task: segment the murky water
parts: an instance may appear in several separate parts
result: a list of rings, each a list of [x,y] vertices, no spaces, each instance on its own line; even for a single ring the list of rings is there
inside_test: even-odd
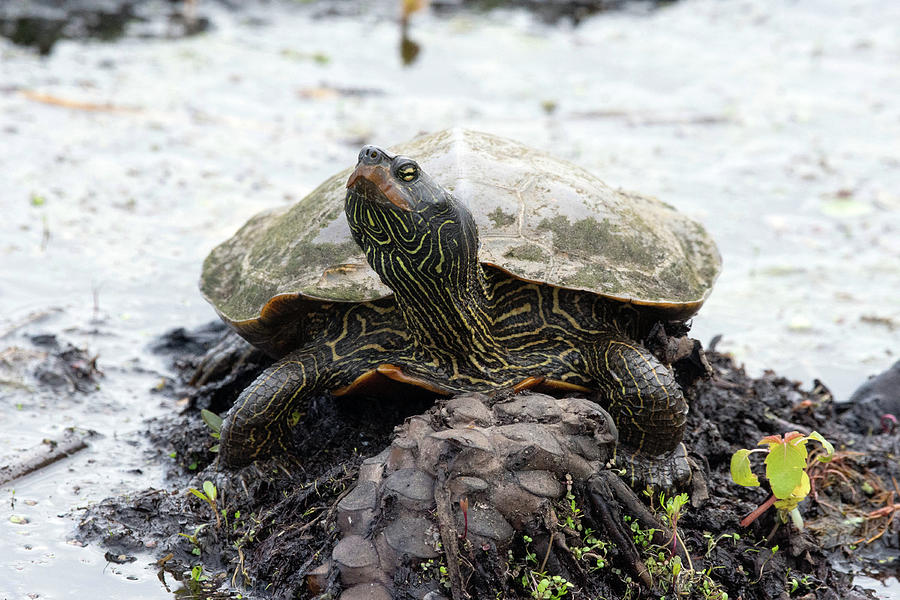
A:
[[[215,317],[195,289],[200,263],[208,250],[262,208],[296,201],[332,172],[351,165],[362,142],[389,144],[428,131],[459,125],[509,136],[584,165],[611,184],[654,194],[705,223],[720,245],[726,266],[714,293],[693,324],[697,338],[725,337],[718,348],[731,351],[753,371],[769,368],[806,382],[818,376],[843,400],[859,382],[896,361],[900,336],[900,100],[900,5],[890,0],[783,2],[687,0],[647,16],[619,13],[592,17],[577,27],[548,26],[522,12],[413,16],[410,37],[422,47],[413,65],[402,66],[395,2],[360,3],[360,14],[312,18],[321,6],[282,6],[231,14],[211,6],[216,31],[180,41],[61,42],[47,60],[0,40],[0,300],[0,347],[31,347],[28,335],[49,332],[98,354],[104,377],[97,392],[85,396],[0,385],[0,453],[29,447],[70,427],[99,431],[90,448],[67,461],[0,489],[0,598],[171,597],[142,560],[127,566],[107,565],[99,548],[68,545],[73,523],[58,514],[116,493],[164,483],[144,454],[143,419],[173,410],[172,401],[151,393],[167,370],[145,347],[152,338],[170,327],[198,325]],[[9,522],[11,514],[29,518],[25,526]]]

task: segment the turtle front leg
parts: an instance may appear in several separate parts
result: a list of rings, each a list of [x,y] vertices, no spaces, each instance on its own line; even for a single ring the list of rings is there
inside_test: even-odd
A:
[[[291,415],[311,396],[341,385],[338,367],[320,354],[306,350],[298,350],[288,355],[261,373],[241,394],[225,417],[220,433],[219,467],[236,468],[245,466],[257,459],[268,457],[279,449],[286,451],[290,428],[289,421]]]
[[[600,342],[586,357],[589,369],[597,384],[601,402],[613,418],[619,431],[619,445],[616,454],[619,463],[627,469],[627,477],[634,488],[646,486],[669,490],[682,486],[689,481],[691,473],[682,441],[685,428],[688,406],[671,370],[657,360],[646,348],[626,338],[610,337]]]

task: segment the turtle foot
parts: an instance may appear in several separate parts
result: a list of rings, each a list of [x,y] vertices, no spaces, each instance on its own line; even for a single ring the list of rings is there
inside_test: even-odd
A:
[[[558,399],[529,392],[495,403],[480,394],[459,395],[421,416],[412,417],[401,427],[389,448],[362,463],[357,484],[337,505],[336,515],[341,537],[334,549],[330,564],[339,571],[344,590],[340,599],[366,598],[465,596],[466,581],[483,578],[502,595],[514,594],[505,578],[490,576],[491,565],[505,564],[508,550],[533,552],[544,559],[545,570],[573,579],[586,573],[567,550],[566,537],[558,512],[567,508],[572,490],[589,490],[582,497],[597,516],[585,525],[601,524],[618,546],[632,544],[616,511],[623,495],[629,499],[625,506],[639,505],[652,527],[662,529],[633,492],[605,468],[617,438],[611,417],[594,403],[580,398]],[[646,572],[633,547],[625,559],[637,577]]]
[[[649,488],[655,492],[663,492],[670,494],[687,488],[691,484],[694,470],[692,462],[689,458],[684,443],[679,443],[674,450],[667,454],[659,456],[648,456],[640,453],[628,454],[620,447],[617,453],[616,464],[622,469],[621,473],[624,480],[632,489],[641,491]]]

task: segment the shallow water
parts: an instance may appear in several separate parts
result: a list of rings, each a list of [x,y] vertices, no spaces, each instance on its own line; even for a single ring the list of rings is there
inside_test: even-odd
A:
[[[704,223],[720,245],[725,269],[692,329],[704,343],[721,332],[720,349],[732,352],[753,371],[769,368],[806,382],[819,377],[843,400],[858,383],[897,360],[900,319],[900,64],[900,5],[890,1],[721,2],[688,0],[647,15],[616,13],[591,17],[578,26],[546,25],[524,12],[413,16],[410,35],[422,48],[414,64],[403,67],[394,2],[359,3],[359,15],[321,16],[319,5],[269,7],[230,13],[209,5],[217,30],[192,39],[60,42],[47,60],[0,40],[0,265],[0,347],[31,347],[28,335],[50,332],[95,354],[105,375],[90,396],[57,392],[0,384],[0,449],[29,448],[71,426],[99,431],[88,451],[0,489],[0,556],[0,598],[170,597],[143,558],[130,566],[107,565],[101,549],[69,545],[73,521],[57,515],[113,494],[162,483],[159,469],[144,457],[143,419],[173,410],[173,402],[150,392],[169,372],[146,344],[169,327],[198,325],[215,317],[195,288],[201,261],[209,249],[261,209],[297,200],[327,176],[352,164],[361,143],[391,144],[419,133],[459,125],[505,135],[570,159],[615,185],[658,196]],[[31,519],[25,526],[9,522],[13,514]]]

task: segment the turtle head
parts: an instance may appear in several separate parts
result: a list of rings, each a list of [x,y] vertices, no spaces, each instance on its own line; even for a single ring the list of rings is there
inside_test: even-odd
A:
[[[468,209],[428,175],[412,158],[393,154],[374,146],[364,146],[359,154],[357,166],[348,180],[345,211],[353,237],[364,251],[370,264],[379,274],[384,282],[395,291],[412,277],[445,279],[453,274],[464,274],[477,263],[477,233],[474,221]]]

